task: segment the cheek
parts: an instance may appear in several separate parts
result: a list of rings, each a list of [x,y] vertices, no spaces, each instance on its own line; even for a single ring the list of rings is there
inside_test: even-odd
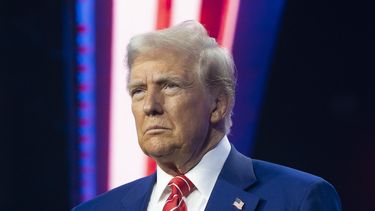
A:
[[[201,130],[205,130],[205,129],[208,125],[210,117],[209,110],[206,106],[197,100],[193,100],[186,103],[181,106],[176,106],[172,109],[174,109],[174,117],[177,121],[179,124],[180,129],[182,133],[186,133],[191,135],[191,133],[201,133]]]

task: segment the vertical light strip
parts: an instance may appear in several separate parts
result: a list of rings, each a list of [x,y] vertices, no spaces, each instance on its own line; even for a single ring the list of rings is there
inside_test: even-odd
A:
[[[156,29],[162,29],[166,28],[170,26],[171,18],[172,2],[174,1],[170,0],[158,0],[158,6],[156,20]]]
[[[131,100],[126,90],[127,82],[126,84],[127,71],[125,63],[125,54],[126,46],[132,36],[141,33],[154,30],[156,21],[155,20],[157,8],[156,1],[142,0],[113,0],[112,52],[111,71],[111,84],[110,121],[109,144],[109,169],[108,188],[110,189],[144,176],[146,169],[146,157],[140,149],[138,145],[137,138],[133,116],[131,112]]]
[[[221,40],[222,46],[230,50],[232,49],[234,38],[237,20],[239,7],[240,5],[240,0],[228,0],[224,9],[224,18],[222,21],[223,24],[220,30],[219,37],[218,39]]]
[[[240,0],[228,0],[223,10],[222,16],[217,18],[218,22],[222,22],[223,23],[220,29],[219,39],[223,46],[230,50],[231,50],[233,43],[234,38],[237,19],[239,6],[240,6]],[[188,1],[184,0],[174,0],[172,6],[172,16],[171,25],[175,25],[183,21],[188,20],[198,20],[202,14],[200,14],[202,4],[202,0],[192,0]]]
[[[79,106],[78,111],[80,164],[80,193],[81,201],[86,201],[96,196],[96,147],[95,124],[95,52],[95,44],[94,11],[95,9],[94,0],[89,0],[83,1],[77,0],[76,5],[77,39],[76,38],[77,48],[77,71],[78,93],[78,102]]]
[[[171,24],[172,26],[184,21],[189,20],[199,20],[201,8],[201,4],[202,4],[201,0],[174,0],[172,6],[172,11]]]

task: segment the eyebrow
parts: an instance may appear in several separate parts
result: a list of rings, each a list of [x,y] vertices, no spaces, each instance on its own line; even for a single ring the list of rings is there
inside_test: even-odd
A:
[[[177,82],[182,84],[183,85],[187,84],[188,83],[190,82],[188,81],[183,79],[183,78],[171,76],[162,76],[158,78],[154,81],[154,82],[159,85],[160,85],[170,82]]]
[[[169,82],[174,82],[182,84],[184,87],[188,87],[192,85],[194,82],[194,80],[189,81],[189,80],[174,76],[160,76],[162,77],[158,77],[156,80],[152,81],[158,85],[162,85],[165,84]],[[136,87],[142,87],[147,85],[141,80],[136,80],[134,81],[129,83],[127,87],[129,91],[135,88]]]
[[[136,80],[136,81],[128,83],[127,86],[128,93],[129,91],[130,93],[133,89],[137,87],[141,87],[145,86],[145,83],[144,82],[140,80]]]

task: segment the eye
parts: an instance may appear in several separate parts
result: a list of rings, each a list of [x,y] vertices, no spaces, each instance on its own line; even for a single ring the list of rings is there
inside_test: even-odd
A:
[[[138,96],[142,94],[144,91],[144,89],[140,88],[135,88],[130,91],[132,92],[130,92],[132,97]]]
[[[168,95],[173,95],[177,93],[178,93],[179,89],[180,91],[180,87],[177,83],[169,82],[165,84],[164,83],[163,90],[164,88],[164,93]]]
[[[178,88],[179,86],[175,83],[166,83],[164,86],[165,89],[169,89]]]

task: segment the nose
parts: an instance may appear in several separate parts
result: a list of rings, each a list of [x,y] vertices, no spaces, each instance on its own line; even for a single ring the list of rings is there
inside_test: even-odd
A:
[[[158,91],[154,90],[148,90],[148,92],[146,94],[145,100],[144,102],[143,109],[146,115],[159,115],[163,113],[162,102],[161,103],[162,98],[161,94]]]

